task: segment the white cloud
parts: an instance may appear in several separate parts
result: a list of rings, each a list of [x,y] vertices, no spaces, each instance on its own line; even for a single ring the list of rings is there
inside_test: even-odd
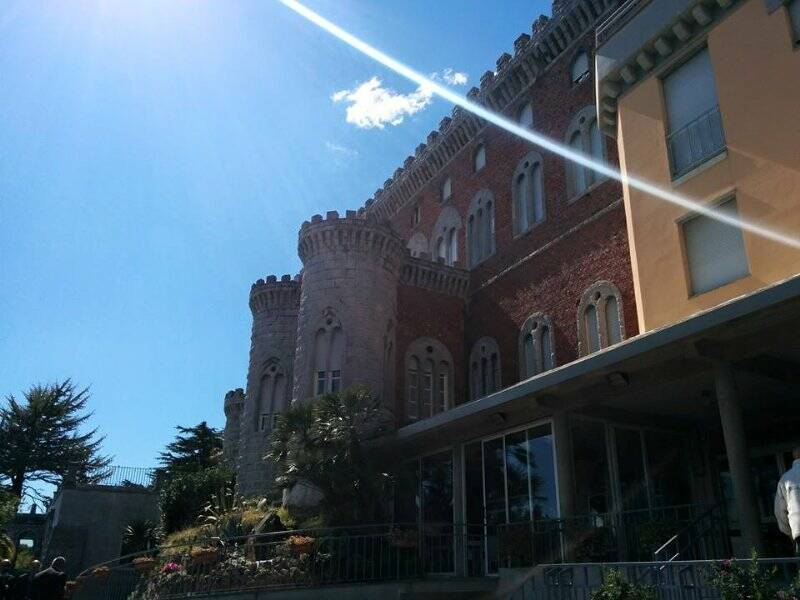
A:
[[[381,79],[374,75],[371,79],[352,88],[338,91],[331,95],[331,100],[335,103],[347,102],[346,121],[362,129],[378,128],[382,129],[387,125],[400,125],[407,116],[413,115],[425,109],[433,101],[433,93],[428,86],[419,86],[416,91],[406,94],[401,94],[390,88],[384,87]],[[442,80],[449,85],[465,85],[469,77],[465,73],[454,71],[451,67],[429,75],[432,80]],[[330,145],[329,150],[335,151]]]
[[[431,103],[433,95],[431,91],[421,87],[409,94],[400,94],[389,88],[383,87],[382,81],[375,75],[369,80],[352,89],[341,90],[330,96],[334,103],[347,102],[346,121],[360,128],[384,128],[386,124],[397,125],[403,122],[404,118],[420,111]]]
[[[346,156],[358,156],[358,151],[330,141],[326,141],[325,145],[328,150],[334,153]]]

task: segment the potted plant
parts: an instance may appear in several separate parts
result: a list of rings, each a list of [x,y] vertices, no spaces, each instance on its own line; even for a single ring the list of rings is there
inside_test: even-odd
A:
[[[141,556],[133,559],[132,564],[135,570],[141,572],[146,572],[152,570],[155,565],[155,561],[152,557],[146,556]]]
[[[316,540],[312,537],[299,535],[292,535],[287,539],[287,544],[293,552],[297,554],[310,553],[313,549]]]

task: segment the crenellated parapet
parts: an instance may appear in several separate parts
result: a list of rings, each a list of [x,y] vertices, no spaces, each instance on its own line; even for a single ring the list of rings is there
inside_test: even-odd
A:
[[[237,467],[241,452],[241,429],[242,417],[245,406],[245,394],[242,388],[228,391],[225,395],[224,402],[224,412],[226,419],[223,437],[223,456],[226,463],[233,468]]]
[[[494,70],[486,71],[480,79],[480,87],[473,87],[467,94],[468,99],[494,112],[517,114],[521,100],[540,75],[577,40],[608,17],[620,4],[619,0],[555,0],[553,4],[553,17],[541,15],[532,23],[531,34],[523,33],[514,41],[514,54],[504,53],[497,59]],[[403,164],[365,204],[363,209],[367,215],[374,215],[381,220],[387,220],[410,202],[420,189],[441,175],[443,169],[455,155],[476,139],[487,122],[456,105],[452,111],[452,117],[443,117],[438,129],[429,134],[425,143],[417,146],[414,155],[406,158]]]
[[[442,259],[432,262],[427,254],[423,254],[418,257],[412,257],[408,252],[401,269],[400,283],[406,285],[456,297],[466,299],[469,288],[469,271],[453,266],[447,266]]]
[[[294,309],[298,308],[301,288],[301,276],[297,275],[293,279],[290,275],[286,274],[279,279],[275,274],[256,281],[251,287],[249,303],[251,310],[254,314],[269,310],[279,310]]]
[[[385,225],[377,222],[374,216],[363,212],[347,211],[346,216],[342,219],[336,211],[329,211],[324,219],[321,215],[314,215],[311,220],[303,223],[299,232],[298,253],[304,264],[320,254],[341,253],[360,253],[380,261],[387,269],[395,271],[399,268],[405,253],[405,247],[401,238]]]
[[[228,391],[225,395],[224,402],[224,414],[229,417],[240,411],[244,407],[245,399],[244,389],[238,387],[237,389]]]

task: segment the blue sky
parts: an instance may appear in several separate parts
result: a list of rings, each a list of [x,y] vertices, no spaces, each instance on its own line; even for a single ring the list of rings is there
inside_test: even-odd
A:
[[[246,303],[251,282],[268,274],[297,273],[296,237],[299,224],[314,213],[357,208],[371,195],[450,109],[317,29],[273,0],[3,0],[0,11],[0,394],[20,393],[31,384],[69,377],[92,388],[94,422],[106,436],[105,449],[121,465],[150,466],[177,424],[223,424],[222,399],[227,389],[245,386],[251,317]],[[309,0],[308,6],[422,72],[469,78],[456,88],[465,93],[531,23],[549,4],[528,0],[490,2],[443,0]]]

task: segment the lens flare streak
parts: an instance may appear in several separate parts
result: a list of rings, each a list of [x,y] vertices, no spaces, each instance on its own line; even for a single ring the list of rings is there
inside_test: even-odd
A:
[[[513,121],[478,104],[434,81],[349,33],[296,0],[279,0],[282,4],[343,42],[400,75],[431,91],[437,96],[474,114],[482,119],[526,140],[539,147],[559,155],[566,159],[590,169],[606,177],[617,180],[630,187],[698,214],[703,215],[762,237],[800,250],[800,239],[790,234],[778,231],[753,222],[726,214],[714,208],[638,177],[624,174],[620,170],[589,155],[576,151],[564,144],[525,128]]]

